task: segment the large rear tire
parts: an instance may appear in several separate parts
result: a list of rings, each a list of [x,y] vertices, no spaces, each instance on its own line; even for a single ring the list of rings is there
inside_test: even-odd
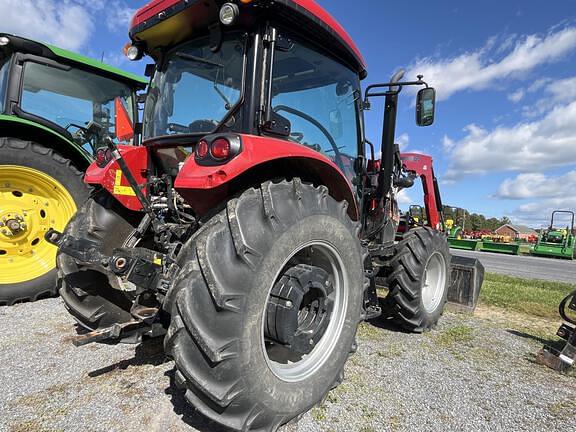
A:
[[[406,330],[414,332],[421,332],[429,330],[436,326],[444,310],[450,284],[450,267],[451,257],[448,244],[444,235],[427,227],[419,227],[409,231],[395,247],[394,256],[387,265],[387,284],[389,291],[386,301],[388,308],[396,322]]]
[[[112,286],[114,276],[79,264],[74,258],[64,254],[58,254],[58,259],[60,294],[67,309],[74,317],[81,326],[89,330],[108,327],[113,324],[126,322],[132,319],[130,312],[133,296]],[[100,252],[111,255],[114,248],[122,247],[125,240],[137,224],[137,215],[133,214],[120,205],[107,191],[99,190],[79,210],[66,229],[66,233],[72,235],[77,238],[96,242]]]
[[[88,197],[89,189],[82,181],[83,174],[71,162],[52,150],[33,142],[10,138],[0,138],[0,269],[0,305],[11,305],[17,302],[33,301],[39,298],[55,295],[57,291],[56,248],[46,242],[43,235],[50,229],[63,230],[70,219]]]
[[[185,390],[186,399],[204,416],[234,430],[273,431],[318,404],[328,392],[341,381],[348,356],[355,349],[355,334],[362,315],[364,276],[358,225],[348,217],[346,202],[338,203],[328,195],[328,188],[303,184],[296,179],[290,182],[265,183],[258,189],[251,189],[229,202],[226,209],[214,217],[185,245],[180,257],[183,267],[164,303],[172,316],[164,347],[176,362],[176,383]],[[309,340],[311,351],[289,348],[270,339],[270,334],[278,335],[287,319],[282,313],[296,305],[299,329],[313,321],[314,311],[328,311],[326,325],[317,327],[319,339]],[[305,286],[312,287],[300,302],[289,303],[287,293],[271,296],[271,291],[288,286],[298,291]],[[321,279],[329,287],[323,295]]]

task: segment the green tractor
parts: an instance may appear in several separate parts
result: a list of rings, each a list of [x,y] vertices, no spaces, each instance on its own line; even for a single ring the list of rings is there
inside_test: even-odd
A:
[[[540,235],[532,253],[537,256],[552,257],[568,259],[573,259],[575,250],[575,240],[574,231],[575,213],[571,211],[554,211],[552,214],[551,223],[548,229],[543,230]],[[559,214],[569,215],[571,218],[571,224],[565,228],[558,228],[555,224],[555,217]]]
[[[134,133],[138,111],[136,93],[146,87],[147,82],[140,77],[68,51],[13,35],[0,33],[0,270],[0,305],[10,305],[15,302],[33,300],[56,293],[56,251],[44,239],[44,234],[51,228],[64,228],[76,211],[87,198],[89,189],[83,182],[83,172],[98,154],[106,151],[103,142],[109,137],[119,144],[136,144],[138,135]]]

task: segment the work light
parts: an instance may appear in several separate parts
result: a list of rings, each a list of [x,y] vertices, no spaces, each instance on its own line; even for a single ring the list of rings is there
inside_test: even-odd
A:
[[[10,39],[8,37],[4,36],[3,36],[1,37],[0,38],[0,46],[5,46],[9,44],[10,43]]]
[[[131,45],[126,51],[126,55],[129,60],[134,61],[140,60],[143,56],[143,52],[142,51],[139,47],[135,45]]]
[[[237,5],[232,3],[225,3],[220,10],[220,21],[225,25],[229,26],[235,23],[239,15],[239,9]]]

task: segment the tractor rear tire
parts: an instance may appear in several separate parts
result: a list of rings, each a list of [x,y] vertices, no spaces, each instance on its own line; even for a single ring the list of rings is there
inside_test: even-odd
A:
[[[7,305],[56,295],[57,289],[56,248],[46,242],[43,235],[50,227],[62,231],[76,211],[88,198],[90,188],[82,182],[83,173],[77,169],[71,161],[63,157],[53,150],[31,141],[25,141],[13,138],[0,138],[0,269],[0,305]],[[9,229],[8,224],[15,228]]]
[[[130,313],[133,296],[112,286],[111,280],[114,276],[84,266],[68,255],[58,254],[58,262],[60,294],[68,311],[82,327],[91,330],[109,327],[116,323],[122,323],[133,319]],[[99,251],[110,256],[114,248],[122,247],[125,240],[137,225],[137,216],[132,214],[118,203],[115,198],[106,191],[100,190],[94,194],[78,211],[67,227],[65,233],[70,234],[80,239],[94,241],[99,245]]]
[[[348,216],[346,202],[337,202],[329,196],[327,188],[304,184],[297,179],[278,183],[265,183],[258,189],[250,189],[228,203],[227,208],[208,221],[184,247],[180,256],[182,268],[164,304],[171,314],[171,323],[165,339],[166,351],[176,362],[175,383],[184,390],[187,401],[207,418],[233,430],[252,431],[274,431],[321,402],[327,393],[342,381],[344,364],[355,349],[355,335],[362,316],[364,277],[361,245],[358,237],[359,225]],[[331,264],[334,292],[333,307],[328,326],[316,342],[308,341],[313,348],[307,355],[291,357],[292,364],[274,350],[287,350],[263,337],[270,326],[270,306],[279,299],[270,295],[271,290],[292,278],[298,278],[298,271],[309,268],[298,261],[307,257],[319,266],[323,259],[330,265],[322,267],[328,271]],[[296,311],[302,312],[304,300]]]
[[[387,265],[387,284],[389,293],[385,301],[386,308],[398,324],[406,330],[419,333],[430,330],[436,326],[444,310],[450,285],[450,267],[451,257],[448,244],[444,235],[427,227],[411,229],[395,247],[394,255]]]

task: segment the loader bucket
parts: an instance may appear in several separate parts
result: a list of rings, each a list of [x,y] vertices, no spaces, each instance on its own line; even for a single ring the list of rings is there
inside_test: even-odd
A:
[[[448,305],[449,309],[460,312],[473,313],[477,305],[481,288],[484,280],[484,267],[478,259],[457,256],[453,256],[451,263],[451,285],[448,294]]]
[[[482,242],[478,240],[461,239],[449,238],[448,241],[450,247],[455,249],[475,251],[481,250]]]
[[[497,253],[513,255],[519,255],[520,248],[520,244],[510,243],[503,243],[487,241],[484,241],[480,251]]]

